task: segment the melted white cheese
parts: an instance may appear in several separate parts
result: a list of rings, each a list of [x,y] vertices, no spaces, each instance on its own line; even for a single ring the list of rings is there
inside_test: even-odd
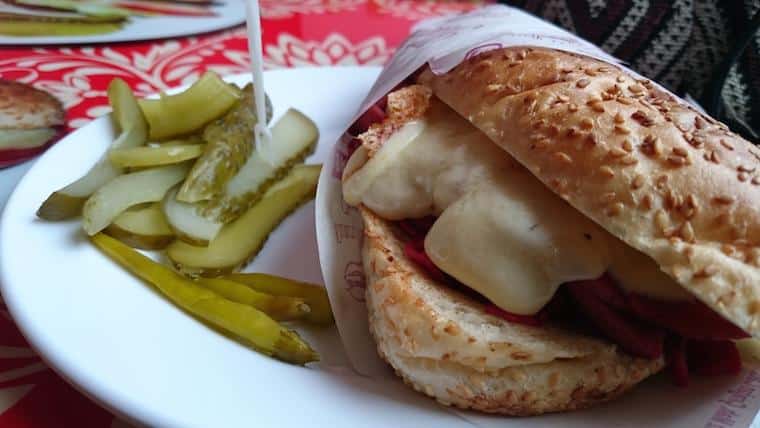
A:
[[[624,288],[652,296],[676,299],[689,296],[675,282],[660,271],[652,260],[619,241],[557,196],[482,133],[440,102],[434,101],[425,119],[408,123],[398,131],[367,161],[365,151],[358,151],[343,186],[345,200],[352,205],[363,204],[385,219],[396,220],[434,215],[439,216],[425,239],[425,249],[431,259],[439,268],[480,293],[502,309],[519,314],[534,314],[550,300],[561,283],[570,281],[596,278],[609,269]],[[365,160],[364,166],[354,171],[355,165]]]

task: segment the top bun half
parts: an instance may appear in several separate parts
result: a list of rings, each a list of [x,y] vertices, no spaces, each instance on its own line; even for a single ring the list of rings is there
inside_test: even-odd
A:
[[[728,130],[726,126],[684,104],[646,80],[640,80],[613,65],[579,55],[543,48],[514,47],[489,51],[468,60],[442,76],[426,70],[419,76],[419,82],[431,88],[436,96],[492,139],[560,197],[629,245],[653,258],[662,270],[712,308],[754,336],[760,335],[760,149]]]

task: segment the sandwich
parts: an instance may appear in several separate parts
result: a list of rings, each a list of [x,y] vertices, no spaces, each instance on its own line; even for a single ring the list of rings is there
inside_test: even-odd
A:
[[[760,334],[760,150],[713,119],[702,114],[651,82],[612,65],[589,57],[546,48],[509,47],[479,53],[441,76],[423,68],[361,116],[352,128],[355,146],[342,174],[343,198],[360,212],[365,226],[362,253],[370,328],[380,355],[408,385],[444,404],[486,412],[522,416],[579,409],[616,398],[650,376],[666,369],[676,385],[687,386],[690,376],[738,374],[742,365],[735,341]]]
[[[64,130],[65,111],[60,101],[48,93],[19,82],[0,79],[0,168],[14,164],[27,159],[41,152],[61,136]]]

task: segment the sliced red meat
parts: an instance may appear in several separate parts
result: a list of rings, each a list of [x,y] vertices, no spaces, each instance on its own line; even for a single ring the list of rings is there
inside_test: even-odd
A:
[[[652,299],[638,294],[630,294],[628,299],[631,310],[638,317],[657,325],[665,327],[687,338],[708,339],[737,339],[749,337],[748,334],[699,301],[683,302],[671,302]]]
[[[570,294],[578,305],[581,313],[588,317],[606,336],[632,355],[648,358],[656,358],[661,356],[663,352],[663,343],[665,336],[665,330],[644,324],[617,311],[597,296],[593,287],[587,287],[586,281],[578,281],[566,284]]]
[[[525,315],[515,314],[504,310],[490,303],[485,306],[485,312],[492,315],[499,317],[509,322],[533,326],[541,326],[545,320],[541,312],[535,315]]]
[[[350,128],[349,132],[354,135],[358,135],[367,131],[372,124],[378,123],[385,119],[386,114],[383,108],[376,104],[375,104],[362,114]]]
[[[677,335],[671,335],[666,341],[665,349],[666,355],[666,363],[673,382],[676,386],[685,387],[689,385],[689,366],[687,362],[687,352],[686,339]]]
[[[734,375],[739,373],[742,367],[742,363],[740,354],[734,342],[727,340],[690,340],[687,345],[687,350],[689,366],[691,371],[696,374],[705,376]]]
[[[408,241],[404,246],[404,252],[407,258],[408,258],[422,269],[433,279],[440,282],[446,282],[447,279],[445,274],[433,263],[427,255],[424,249],[424,238]]]

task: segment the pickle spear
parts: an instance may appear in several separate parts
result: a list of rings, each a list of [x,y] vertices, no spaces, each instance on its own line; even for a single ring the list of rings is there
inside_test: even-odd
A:
[[[269,186],[278,179],[286,175],[294,165],[302,161],[313,149],[319,136],[317,126],[304,114],[294,109],[290,109],[277,122],[272,128],[272,165],[264,160],[258,151],[254,151],[237,174],[228,181],[222,192],[216,197],[209,201],[203,211],[204,216],[225,223],[233,221],[259,200]]]
[[[162,140],[180,136],[199,130],[212,120],[221,116],[235,104],[241,95],[239,89],[224,82],[216,73],[206,72],[191,86],[183,92],[173,95],[161,94],[158,99],[144,99],[138,100],[149,126],[149,139],[154,140]]]
[[[318,360],[318,354],[293,331],[285,328],[262,312],[250,306],[227,300],[173,271],[165,266],[155,262],[112,237],[102,234],[91,236],[91,241],[107,255],[135,275],[152,284],[172,302],[179,307],[215,327],[227,332],[265,354],[287,362],[301,365]]]
[[[106,228],[104,232],[118,239],[131,247],[149,250],[164,249],[175,237],[171,229],[164,218],[163,212],[159,203],[153,203],[148,206],[125,211],[121,214]]]
[[[277,321],[290,321],[303,318],[310,313],[310,307],[305,303],[303,299],[287,296],[277,296],[264,293],[254,290],[242,284],[224,279],[212,278],[198,278],[196,282],[223,297],[229,300],[239,303],[248,305],[262,311]]]
[[[37,216],[46,220],[61,220],[71,218],[80,214],[86,199],[102,186],[121,174],[122,170],[110,163],[107,152],[98,161],[83,177],[63,188],[51,194],[43,203],[37,211]],[[108,88],[108,97],[113,110],[112,116],[116,126],[120,130],[120,134],[111,145],[110,149],[128,148],[140,146],[145,143],[147,136],[147,125],[135,98],[128,85],[122,80],[117,78],[112,80]]]
[[[203,139],[208,143],[202,156],[196,162],[182,186],[178,195],[178,200],[191,203],[209,199],[221,190],[229,179],[234,176],[251,154],[254,144],[254,127],[259,121],[255,114],[253,88],[250,83],[243,89],[241,99],[222,117],[213,121],[206,126],[203,133]],[[271,102],[267,102],[267,123],[271,117],[272,111]]]
[[[192,276],[217,276],[237,270],[255,256],[261,248],[269,235],[283,219],[305,201],[313,198],[321,166],[317,165],[302,165],[292,169],[290,174],[270,188],[261,200],[235,221],[224,226],[215,239],[206,247],[194,246],[178,240],[167,247],[167,256],[180,271]]]
[[[165,216],[169,224],[179,239],[193,245],[206,246],[217,235],[224,224],[210,220],[202,216],[199,211],[197,204],[190,204],[178,201],[176,197],[178,190],[178,186],[167,192],[163,200],[162,207]]]
[[[99,232],[109,225],[118,216],[128,208],[143,203],[160,201],[168,190],[183,179],[189,169],[189,164],[176,164],[167,166],[148,169],[116,177],[97,190],[85,203],[82,212],[83,217],[82,222],[83,228],[88,235],[93,235]]]
[[[204,146],[200,144],[176,145],[171,144],[166,146],[162,145],[157,147],[139,147],[115,149],[109,151],[109,160],[116,166],[122,168],[149,167],[177,163],[197,158],[203,153]]]
[[[312,323],[326,325],[332,324],[334,321],[328,297],[325,288],[321,286],[302,282],[278,276],[261,273],[234,273],[222,277],[222,279],[226,279],[249,287],[254,290],[272,295],[281,296],[288,296],[302,298],[311,309],[310,313],[306,315],[305,320]]]

